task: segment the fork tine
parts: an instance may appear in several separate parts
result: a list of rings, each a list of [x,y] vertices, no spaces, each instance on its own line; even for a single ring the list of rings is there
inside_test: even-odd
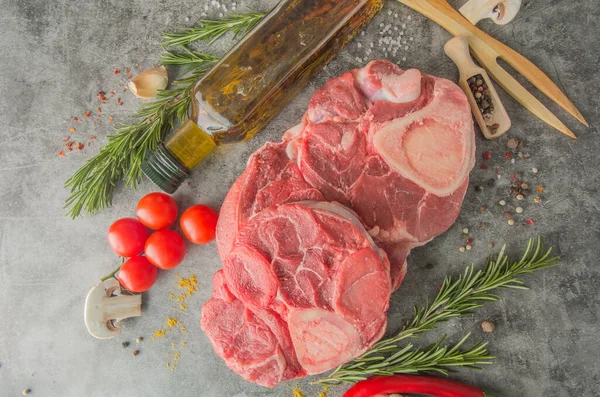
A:
[[[561,90],[556,85],[548,76],[529,60],[509,47],[497,41],[501,48],[496,48],[500,58],[504,60],[542,92],[583,124],[589,128],[589,125],[583,116],[575,106]]]
[[[528,91],[512,76],[507,72],[495,61],[490,61],[489,59],[485,62],[485,66],[492,78],[507,92],[533,114],[567,136],[576,139],[574,133],[567,127],[535,97]]]

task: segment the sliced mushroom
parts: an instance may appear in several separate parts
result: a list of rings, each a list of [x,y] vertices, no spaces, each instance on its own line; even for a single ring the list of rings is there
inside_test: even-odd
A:
[[[97,285],[89,291],[85,303],[84,318],[86,326],[90,334],[95,337],[101,339],[105,339],[112,338],[121,332],[121,321],[127,318],[141,316],[141,294],[133,295],[122,295],[119,283],[116,279],[112,278]]]
[[[482,19],[489,18],[493,20],[496,24],[503,25],[507,24],[514,19],[520,9],[523,0],[469,0],[459,9],[460,13],[472,23],[475,25]]]

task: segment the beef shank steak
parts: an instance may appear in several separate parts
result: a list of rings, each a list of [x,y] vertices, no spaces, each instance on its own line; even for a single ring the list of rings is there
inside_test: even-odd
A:
[[[423,74],[416,69],[402,70],[390,62],[379,60],[330,80],[314,94],[301,123],[284,134],[282,143],[268,143],[251,156],[246,169],[233,185],[223,203],[217,228],[217,246],[224,266],[213,278],[213,296],[203,307],[201,324],[218,354],[232,370],[252,382],[271,387],[282,381],[324,372],[359,355],[375,343],[384,333],[390,291],[398,288],[406,272],[406,258],[412,248],[422,245],[448,229],[457,218],[468,184],[468,174],[474,164],[474,131],[468,101],[458,86],[447,80]]]
[[[364,68],[351,71],[329,81],[314,94],[299,130],[285,136],[289,142],[288,153],[297,161],[300,172],[306,181],[321,192],[326,200],[340,202],[356,212],[378,244],[390,252],[393,286],[398,287],[405,271],[405,256],[411,248],[422,245],[448,229],[457,218],[468,184],[468,175],[474,164],[475,149],[473,123],[467,98],[457,85],[447,80],[422,74],[416,69],[404,71],[388,61],[373,61]]]
[[[360,222],[350,210],[338,204],[309,201],[268,207],[250,219],[244,228],[238,232],[231,249],[224,261],[223,270],[216,274],[213,283],[213,298],[203,306],[201,325],[209,337],[217,353],[224,358],[230,368],[248,380],[270,387],[282,381],[329,370],[361,354],[380,338],[385,331],[390,292],[389,264],[385,252],[378,248]]]

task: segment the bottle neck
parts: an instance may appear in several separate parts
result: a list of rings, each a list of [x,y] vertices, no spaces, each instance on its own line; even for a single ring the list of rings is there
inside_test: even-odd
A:
[[[163,190],[168,193],[174,193],[181,184],[190,174],[191,170],[195,167],[212,152],[216,145],[211,136],[198,127],[198,125],[192,120],[187,120],[179,129],[172,134],[164,144],[160,144],[152,155],[147,158],[142,165],[142,171],[148,178]]]
[[[207,156],[212,152],[216,145],[211,135],[199,127],[194,120],[188,119],[179,129],[168,138],[164,145],[169,152],[180,161],[181,164],[189,170],[194,168]]]

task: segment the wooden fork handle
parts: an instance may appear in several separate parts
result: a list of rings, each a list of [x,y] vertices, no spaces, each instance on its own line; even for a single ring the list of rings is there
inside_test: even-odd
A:
[[[467,36],[473,55],[484,68],[497,70],[501,67],[497,63],[498,56],[503,59],[541,91],[582,123],[588,127],[588,124],[572,102],[566,96],[541,70],[526,58],[509,47],[485,33],[472,24],[457,11],[445,0],[397,0],[414,9],[438,24],[455,36]],[[572,134],[564,124],[558,122],[555,116],[551,120],[540,116],[540,112],[535,114],[549,124],[555,126],[560,125],[560,131],[571,136]],[[505,85],[498,79],[507,75],[501,73],[489,73],[501,86]],[[536,98],[530,94],[525,98],[514,98],[522,103]],[[544,107],[540,102],[536,107]],[[547,116],[550,112],[542,112]],[[509,92],[513,97],[515,92]],[[522,93],[527,90],[518,90]]]

